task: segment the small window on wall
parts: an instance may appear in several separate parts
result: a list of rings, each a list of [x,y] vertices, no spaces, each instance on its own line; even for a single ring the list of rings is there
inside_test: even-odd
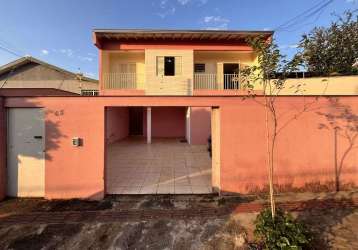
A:
[[[205,73],[205,64],[203,63],[198,63],[194,65],[194,72],[197,73]]]
[[[167,76],[174,76],[175,74],[175,57],[164,57],[164,75]]]
[[[157,57],[157,75],[171,76],[180,75],[181,73],[181,57],[165,56],[167,57]]]

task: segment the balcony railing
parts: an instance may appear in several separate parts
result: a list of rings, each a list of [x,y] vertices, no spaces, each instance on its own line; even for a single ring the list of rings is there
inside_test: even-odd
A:
[[[233,90],[241,88],[240,78],[240,74],[215,74],[195,73],[193,81],[193,89],[212,90]],[[136,73],[104,73],[103,76],[104,89],[144,89],[144,76],[140,74]]]
[[[140,84],[141,85],[143,80],[141,75],[136,73],[103,73],[103,78],[105,89],[138,89]]]
[[[81,95],[84,96],[97,96],[99,95],[99,91],[97,90],[85,89],[87,90],[81,90]]]
[[[226,89],[240,89],[240,75],[238,74],[224,74],[223,77],[223,88]]]
[[[216,90],[229,89],[240,89],[240,74],[210,74],[196,73],[198,74],[194,74],[194,89],[206,89],[213,90],[218,89]]]
[[[194,74],[194,89],[219,89],[219,87],[216,74],[212,74],[198,73],[199,74]]]

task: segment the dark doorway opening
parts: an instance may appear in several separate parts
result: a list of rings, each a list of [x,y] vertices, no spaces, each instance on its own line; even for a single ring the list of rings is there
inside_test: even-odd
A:
[[[237,89],[238,87],[238,83],[237,81],[239,69],[239,64],[237,63],[224,63],[223,67],[224,81],[224,89]]]
[[[129,109],[129,134],[132,135],[143,135],[143,108],[141,107],[132,107],[130,108]]]

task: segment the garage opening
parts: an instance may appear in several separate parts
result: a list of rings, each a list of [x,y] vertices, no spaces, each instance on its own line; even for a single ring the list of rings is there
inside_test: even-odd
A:
[[[208,138],[210,134],[210,107],[203,111],[188,107],[106,107],[106,159],[105,182],[107,194],[202,194],[211,193],[213,189],[212,182],[212,161],[208,148]],[[200,126],[208,131],[205,135],[194,135],[195,131],[201,131]],[[197,136],[206,138],[197,141]],[[205,117],[202,112],[207,112]]]

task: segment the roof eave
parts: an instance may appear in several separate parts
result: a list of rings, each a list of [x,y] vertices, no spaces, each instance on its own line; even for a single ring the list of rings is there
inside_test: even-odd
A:
[[[269,35],[273,35],[275,31],[269,30],[270,31],[256,30],[184,30],[156,29],[93,29],[93,33],[200,33],[204,34],[207,33],[220,34],[218,33],[227,34],[246,34]]]
[[[271,39],[275,31],[249,30],[166,30],[144,29],[94,29],[92,35],[93,42],[97,48],[101,48],[102,46],[101,41],[111,39],[116,39],[120,40],[125,38],[126,40],[131,39],[158,39],[158,35],[163,35],[162,39],[166,40],[169,33],[174,35],[178,34],[181,35],[181,40],[186,35],[192,35],[191,39],[196,36],[197,37],[193,39],[199,39],[200,41],[203,35],[207,39],[215,40],[218,35],[235,37],[231,40],[240,39],[245,37],[256,36],[261,36],[265,39]],[[152,35],[154,37],[149,37]]]

